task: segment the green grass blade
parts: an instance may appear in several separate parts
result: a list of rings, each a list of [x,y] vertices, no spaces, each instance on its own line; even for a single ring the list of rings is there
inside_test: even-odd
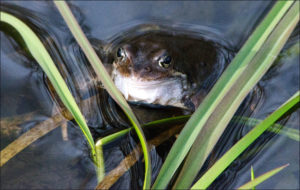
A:
[[[161,119],[154,121],[149,122],[143,125],[145,127],[158,125],[169,124],[173,124],[171,123],[177,124],[188,121],[188,119],[192,116],[190,115],[182,115],[184,116],[179,116],[167,118]]]
[[[167,185],[189,151],[196,139],[208,139],[203,135],[205,130],[207,133],[205,135],[209,134],[207,137],[211,137],[211,131],[204,126],[209,119],[217,121],[222,119],[214,116],[214,112],[217,110],[227,112],[227,106],[223,106],[224,103],[234,102],[233,106],[237,107],[232,109],[226,116],[229,123],[230,117],[229,115],[234,113],[239,104],[235,101],[227,100],[228,94],[232,97],[234,92],[242,92],[234,98],[240,103],[246,95],[267,69],[271,63],[261,63],[260,73],[254,74],[254,69],[249,66],[254,64],[249,64],[257,53],[257,52],[265,43],[271,33],[293,3],[293,1],[278,1],[266,17],[253,33],[225,71],[188,122],[180,134],[169,153],[152,188],[155,189],[164,189]],[[195,161],[199,163],[195,170],[191,170],[192,174],[185,175],[185,171],[181,175],[179,184],[174,187],[176,188],[187,189],[192,182],[194,177],[198,172],[199,166],[201,166],[204,160],[200,161],[197,158]],[[240,79],[244,78],[245,72],[249,75],[256,76],[251,80],[247,78],[251,84],[247,84],[245,90],[239,90],[233,87],[238,84]],[[207,155],[209,151],[203,148],[202,154]],[[215,137],[221,136],[222,130],[219,130],[217,136],[214,132]],[[214,143],[210,141],[209,146],[211,150]],[[284,39],[288,36],[289,33],[285,31]],[[292,19],[291,23],[295,25],[295,21]],[[272,58],[276,53],[275,51],[273,55],[267,58]],[[246,84],[244,83],[238,88],[241,88]],[[221,121],[226,125],[227,121]],[[201,130],[202,136],[198,136]],[[287,25],[290,29],[294,28]],[[286,40],[281,40],[281,43]],[[280,49],[283,46],[279,46]],[[186,178],[182,178],[184,175]],[[197,149],[199,152],[199,147]]]
[[[70,30],[86,56],[92,66],[100,81],[101,81],[105,88],[114,100],[118,103],[125,113],[131,122],[136,132],[141,144],[144,156],[145,164],[145,177],[143,189],[150,189],[151,177],[151,163],[148,149],[145,137],[141,128],[141,126],[138,121],[127,102],[119,91],[115,86],[112,80],[106,70],[101,61],[87,39],[65,1],[54,1],[55,4],[68,26]]]
[[[175,187],[182,188],[188,188],[194,180],[191,180],[195,177],[202,166],[205,160],[215,145],[241,103],[253,87],[270,67],[284,45],[293,30],[299,21],[299,1],[296,1],[276,26],[271,34],[265,42],[265,43],[252,60],[247,65],[245,70],[238,80],[232,82],[233,85],[228,93],[223,97],[221,102],[207,120],[202,126],[203,128],[191,149],[179,176]]]
[[[80,111],[80,110],[76,103],[74,98],[68,88],[59,72],[47,51],[44,46],[40,40],[36,35],[27,25],[17,18],[9,14],[4,12],[0,12],[1,23],[2,21],[10,25],[16,29],[22,37],[29,50],[32,55],[42,68],[47,75],[49,79],[54,87],[58,95],[61,99],[64,104],[71,113],[78,124],[83,133],[86,138],[91,149],[93,159],[95,160],[95,148],[94,141],[84,118]]]
[[[179,116],[162,119],[154,121],[149,122],[143,125],[143,127],[147,127],[160,126],[166,124],[173,124],[171,123],[178,124],[187,121],[190,116],[191,115],[186,115],[182,116]],[[100,144],[103,145],[107,144],[128,133],[131,129],[132,131],[132,126],[131,128],[125,129],[107,136],[97,140],[96,145],[97,147],[97,143],[99,146]]]
[[[289,165],[290,164],[286,164],[286,165],[276,168],[258,177],[243,185],[238,188],[240,190],[250,189],[253,188],[267,179],[271,177],[282,170],[283,169]]]
[[[98,139],[96,144],[103,145],[107,144],[126,134],[133,129],[131,128],[133,127],[126,129],[120,131],[107,136],[100,139]]]
[[[251,180],[252,182],[255,178],[253,167],[251,165]],[[251,188],[253,189],[251,190],[255,190],[255,186]]]
[[[205,189],[224,171],[238,156],[266,130],[289,110],[293,107],[300,102],[300,91],[296,92],[291,98],[282,105],[275,111],[253,129],[246,135],[241,139],[229,150],[197,181],[192,188],[193,189]]]

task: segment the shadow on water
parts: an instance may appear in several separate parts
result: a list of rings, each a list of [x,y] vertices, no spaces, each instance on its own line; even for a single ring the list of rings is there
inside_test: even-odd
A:
[[[189,3],[177,2],[171,5],[166,2],[153,3],[148,10],[149,2],[121,2],[122,6],[113,2],[74,2],[71,7],[73,12],[99,55],[105,63],[112,63],[117,47],[154,33],[161,40],[163,35],[176,42],[168,48],[172,48],[181,39],[201,40],[206,48],[203,48],[204,61],[210,60],[209,53],[204,51],[210,47],[215,54],[211,62],[218,63],[204,80],[198,73],[204,72],[199,68],[189,68],[182,65],[176,68],[188,74],[190,81],[198,82],[197,90],[208,91],[229,62],[270,7],[270,3],[257,2],[248,4],[241,2],[224,4],[215,2],[210,2],[206,4],[194,2]],[[20,2],[2,4],[1,10],[9,12],[26,22],[40,37],[60,71],[80,107],[86,119],[95,139],[129,127],[129,123],[120,109],[101,86],[83,54],[52,4],[48,2],[30,2],[25,4]],[[68,121],[68,141],[63,141],[61,129],[57,128],[34,143],[16,156],[1,168],[1,188],[31,189],[36,188],[94,188],[97,183],[94,168],[89,155],[88,147],[75,121]],[[19,35],[9,26],[1,23],[1,124],[7,118],[21,118],[25,114],[32,113],[29,118],[8,129],[1,125],[1,144],[2,149],[23,133],[49,117],[63,106],[41,69],[31,56]],[[299,66],[296,61],[299,57],[299,49],[292,49],[298,42],[299,34],[295,31],[274,65],[244,101],[236,115],[263,119],[294,93],[299,86]],[[285,137],[268,132],[261,137],[224,172],[210,188],[215,189],[229,189],[238,187],[250,179],[250,165],[254,165],[254,172],[260,174],[288,162],[296,167],[286,168],[284,174],[292,178],[289,187],[299,186],[299,182],[295,181],[299,175],[299,157],[279,156],[272,162],[266,162],[283,144],[299,151],[299,146]],[[112,171],[137,146],[138,140],[133,132],[105,146],[104,151],[106,172]],[[244,121],[237,123],[231,123],[222,136],[216,147],[200,172],[199,176],[209,167],[250,129]],[[140,121],[145,123],[156,119],[185,114],[188,112],[172,107],[151,107],[139,104],[130,104]],[[142,160],[137,154],[138,161],[113,185],[111,189],[141,189],[143,181],[144,167]],[[176,138],[172,136],[151,151],[153,174],[154,179]],[[279,122],[290,127],[299,120],[299,109]],[[152,139],[167,130],[168,126],[155,129],[144,129],[148,139]],[[265,187],[284,188],[274,180],[270,180]],[[173,11],[173,19],[164,11],[163,6],[170,6]],[[185,16],[179,7],[192,11]],[[242,23],[240,17],[251,12],[252,16],[246,17]],[[108,14],[107,19],[97,19],[103,14]],[[195,14],[200,10],[196,6],[203,5],[202,12]],[[127,10],[136,10],[131,14],[125,14]],[[296,155],[297,151],[286,153]],[[271,166],[260,167],[265,163]]]

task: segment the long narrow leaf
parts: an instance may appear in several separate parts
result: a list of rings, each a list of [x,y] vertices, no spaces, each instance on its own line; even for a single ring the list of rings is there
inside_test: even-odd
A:
[[[68,26],[70,30],[86,56],[92,66],[100,81],[101,81],[105,88],[114,100],[118,103],[125,113],[131,122],[136,132],[141,144],[144,156],[145,162],[145,172],[144,189],[149,189],[151,181],[151,163],[148,149],[145,137],[138,121],[127,102],[124,98],[120,92],[116,87],[113,82],[99,58],[81,29],[68,6],[65,1],[54,1],[55,4]]]
[[[204,126],[207,122],[209,118],[216,121],[220,119],[212,115],[217,108],[226,112],[227,111],[226,106],[222,107],[222,103],[228,102],[232,103],[232,101],[226,99],[226,95],[229,91],[233,92],[232,89],[240,79],[244,77],[244,73],[249,69],[248,65],[267,39],[271,33],[293,3],[292,1],[281,1],[276,3],[270,12],[250,37],[231,63],[229,65],[202,103],[190,119],[184,128],[170,151],[152,188],[155,189],[164,189],[167,185],[187,154],[197,137],[200,138],[207,139],[203,134],[204,130],[210,132],[210,130],[204,128]],[[204,161],[203,160],[195,159],[195,161],[199,163],[197,167],[190,171],[194,174],[189,174],[181,173],[180,180],[175,187],[178,188],[184,189],[188,188],[199,169]],[[243,91],[243,94],[247,94],[251,86],[249,83],[247,90]],[[208,150],[201,150],[205,155],[208,154]],[[237,98],[237,100],[242,101],[244,95]],[[252,68],[249,72],[250,75],[254,73]],[[229,112],[233,114],[235,109],[233,109]],[[221,131],[215,136],[220,136]],[[199,136],[200,131],[202,131],[202,136]],[[266,64],[262,66],[268,68]],[[258,80],[259,76],[256,76],[256,80]],[[233,105],[237,106],[237,102]],[[252,81],[253,85],[256,83]],[[232,117],[226,116],[230,118]],[[228,123],[223,121],[224,123]]]
[[[287,126],[285,126],[278,124],[274,123],[270,128],[266,129],[271,132],[283,135],[291,139],[296,141],[300,141],[300,131],[297,129],[291,128]],[[260,123],[262,120],[257,119],[253,118],[246,117],[234,116],[232,120],[230,121],[233,122],[237,123],[240,122],[247,122],[246,125],[253,127]]]
[[[293,107],[300,102],[300,91],[296,93],[287,101],[275,111],[259,124],[246,135],[241,139],[229,150],[197,181],[192,188],[193,189],[205,189],[224,171],[238,156],[266,130],[281,117],[289,110]]]
[[[183,122],[187,121],[187,120],[190,116],[188,115],[184,115],[186,116],[179,116],[168,118],[158,120],[149,122],[143,125],[143,127],[147,127],[158,126],[156,125],[160,126],[168,124],[172,124],[173,123],[177,125]],[[132,126],[131,128],[125,129],[115,133],[102,138],[98,140],[97,139],[96,147],[98,143],[98,146],[107,144],[122,136],[126,134],[131,130],[132,130]]]
[[[240,190],[250,189],[253,188],[263,182],[267,179],[271,177],[282,170],[283,169],[289,165],[290,164],[286,164],[286,165],[276,168],[258,177],[243,185],[238,188]]]
[[[83,133],[86,138],[91,149],[93,159],[95,160],[95,148],[94,141],[84,118],[80,111],[80,110],[76,103],[74,98],[68,88],[65,82],[45,48],[41,41],[31,29],[19,19],[9,14],[4,12],[0,12],[1,23],[2,21],[10,25],[16,29],[22,37],[29,50],[32,55],[42,68],[47,75],[49,79],[54,87],[58,95],[61,99],[64,104],[71,113],[78,124]]]

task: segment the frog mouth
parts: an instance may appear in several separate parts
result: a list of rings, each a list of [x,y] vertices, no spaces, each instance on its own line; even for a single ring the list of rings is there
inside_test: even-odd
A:
[[[185,76],[176,74],[172,76],[166,78],[155,80],[142,80],[132,75],[130,76],[124,76],[120,74],[117,70],[113,70],[112,77],[114,82],[116,86],[121,92],[128,101],[139,102],[151,104],[168,105],[177,107],[186,108],[182,102],[182,100],[185,95],[187,91],[187,81]]]

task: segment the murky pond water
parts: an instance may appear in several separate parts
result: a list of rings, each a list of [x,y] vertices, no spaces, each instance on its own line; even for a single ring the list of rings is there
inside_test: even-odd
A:
[[[116,2],[92,1],[75,1],[70,4],[74,15],[98,52],[108,63],[112,61],[103,50],[104,46],[115,51],[117,47],[140,33],[143,24],[152,24],[149,30],[153,31],[153,26],[163,26],[158,31],[166,30],[178,37],[178,33],[184,33],[188,38],[196,34],[200,38],[205,38],[209,44],[215,44],[214,49],[219,48],[220,65],[225,66],[230,60],[271,7],[272,3],[265,1],[229,1],[225,2],[209,1],[189,1],[185,2],[149,1],[145,2],[129,1]],[[42,39],[80,106],[95,139],[125,128],[129,127],[127,120],[118,107],[95,79],[95,75],[52,2],[28,1],[7,1],[2,6],[2,10],[9,12],[26,22]],[[36,141],[14,157],[1,167],[1,189],[93,189],[97,184],[96,173],[89,153],[88,146],[75,122],[67,121],[67,134],[64,127],[58,127]],[[1,150],[27,131],[54,117],[62,107],[51,88],[44,73],[28,52],[18,34],[9,25],[1,24]],[[282,135],[266,132],[220,176],[210,188],[215,189],[230,189],[238,187],[250,180],[250,165],[254,167],[255,174],[259,175],[276,167],[289,163],[289,167],[257,187],[259,189],[299,189],[299,142]],[[236,115],[263,119],[299,89],[299,26],[298,26],[273,66],[246,99]],[[120,163],[131,152],[138,142],[135,134],[131,133],[104,147],[105,167],[107,173],[117,168]],[[166,127],[144,131],[156,148],[151,150],[153,173],[153,178],[155,178],[175,138],[164,134]],[[232,145],[251,129],[242,121],[238,123],[231,122],[199,175]],[[132,104],[133,109],[142,123],[158,119],[187,113],[178,108],[164,107],[150,107]],[[112,185],[111,189],[142,189],[144,166],[141,159]],[[278,122],[286,127],[299,129],[299,107]],[[212,85],[219,73],[205,83]],[[163,139],[159,144],[154,138]],[[195,74],[189,71],[189,76]],[[62,126],[59,121],[56,126]],[[206,85],[207,90],[212,86]],[[218,67],[219,71],[224,67]]]

